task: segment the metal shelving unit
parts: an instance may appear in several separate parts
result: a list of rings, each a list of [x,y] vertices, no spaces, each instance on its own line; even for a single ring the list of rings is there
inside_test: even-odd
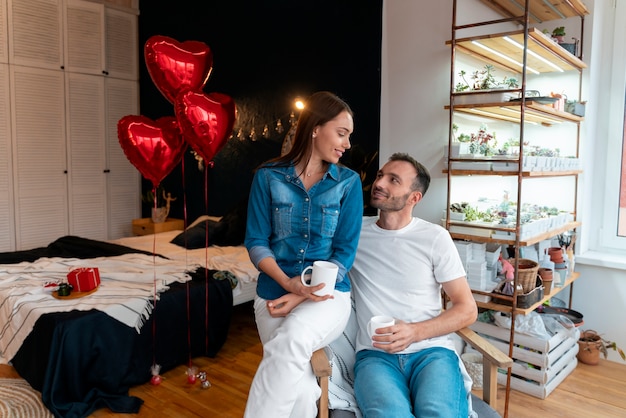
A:
[[[501,14],[504,18],[461,25],[457,24],[457,0],[453,0],[453,9],[451,39],[447,43],[451,49],[450,104],[444,107],[449,111],[449,151],[453,142],[453,122],[455,113],[471,114],[475,117],[519,124],[520,143],[518,157],[514,159],[482,158],[469,159],[451,158],[448,151],[447,185],[448,189],[446,227],[454,239],[485,243],[504,244],[515,247],[515,259],[519,260],[519,249],[556,236],[579,227],[580,223],[575,220],[579,170],[549,171],[527,171],[523,167],[525,123],[532,123],[542,126],[550,126],[557,123],[568,123],[576,125],[576,158],[579,150],[580,124],[585,118],[559,110],[527,96],[526,84],[527,74],[538,74],[575,71],[579,74],[579,96],[582,72],[586,65],[582,60],[582,56],[574,56],[530,24],[572,17],[579,17],[581,24],[580,52],[582,48],[584,17],[589,12],[580,0],[571,0],[558,2],[543,0],[480,0]],[[454,176],[517,176],[517,214],[514,228],[490,225],[476,225],[468,222],[452,221],[450,215],[452,180]],[[546,177],[572,177],[574,181],[574,221],[523,239],[520,232],[523,182]],[[516,89],[466,92],[454,92],[457,54],[478,59],[496,67],[521,75],[521,87]],[[512,358],[515,333],[515,314],[525,315],[568,286],[572,289],[574,283],[579,277],[579,273],[572,273],[563,286],[526,309],[517,307],[518,278],[516,273],[513,295],[493,298],[494,294],[477,291],[473,293],[492,296],[492,302],[477,302],[478,307],[512,313],[508,355]],[[486,170],[477,165],[477,169],[454,169],[454,162],[479,163],[487,161],[506,161],[515,165],[516,169],[509,171]],[[457,33],[466,29],[485,28],[506,22],[517,24],[522,29],[467,37],[458,37]],[[494,238],[480,230],[496,230],[507,231],[514,236],[510,239]],[[502,92],[518,93],[520,99],[516,101],[502,101]],[[508,414],[508,407],[511,373],[510,368],[507,376],[505,418]]]

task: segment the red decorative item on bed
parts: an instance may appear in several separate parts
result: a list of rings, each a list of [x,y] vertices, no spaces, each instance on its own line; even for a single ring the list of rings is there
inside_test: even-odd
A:
[[[79,292],[87,292],[92,290],[96,288],[100,285],[100,277],[98,268],[78,268],[70,271],[67,276],[68,282],[72,287],[74,291]]]

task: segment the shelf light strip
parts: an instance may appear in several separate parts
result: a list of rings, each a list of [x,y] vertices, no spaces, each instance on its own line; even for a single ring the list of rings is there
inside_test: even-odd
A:
[[[548,121],[555,124],[559,124],[563,122],[560,120],[551,118],[536,114],[537,113],[531,113],[533,118],[542,119]],[[500,107],[500,109],[514,113],[521,116],[521,112],[518,110],[505,107]],[[528,99],[531,100],[533,99]]]
[[[491,112],[486,111],[475,108],[471,108],[470,110],[474,113],[501,120],[505,120],[518,123],[520,122],[520,118],[515,118],[500,114],[499,113]],[[536,123],[528,121],[526,121],[527,123],[536,124]]]
[[[537,59],[541,61],[555,69],[560,72],[564,72],[565,70],[541,56],[529,49],[528,48],[528,53]],[[507,36],[506,35],[503,39],[522,50],[523,50],[523,45],[512,39]]]
[[[484,49],[490,53],[495,55],[512,63],[520,67],[521,68],[523,68],[523,64],[503,54],[484,45],[477,41],[472,41],[472,44]],[[527,66],[527,70],[535,74],[541,74],[536,70],[532,68]]]

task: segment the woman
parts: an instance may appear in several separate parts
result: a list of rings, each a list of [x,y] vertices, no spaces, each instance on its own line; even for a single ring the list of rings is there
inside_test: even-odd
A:
[[[345,151],[350,148],[350,135],[353,131],[353,113],[345,102],[330,92],[318,92],[309,97],[298,121],[292,148],[285,155],[262,165],[255,175],[250,194],[245,243],[252,261],[260,271],[254,304],[257,327],[264,347],[264,355],[253,381],[245,412],[245,418],[314,417],[317,412],[316,404],[320,391],[309,363],[312,352],[328,344],[342,333],[350,313],[350,284],[346,274],[354,261],[361,225],[363,206],[361,181],[358,173],[337,164]],[[336,264],[339,270],[334,291],[331,295],[321,296],[314,295],[323,285],[308,287],[302,284],[299,274],[316,260],[325,260]]]

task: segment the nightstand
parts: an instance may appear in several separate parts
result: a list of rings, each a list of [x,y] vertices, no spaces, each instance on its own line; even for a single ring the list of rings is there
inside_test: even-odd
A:
[[[184,230],[184,221],[180,219],[169,218],[165,221],[160,223],[154,223],[151,218],[143,218],[139,219],[133,219],[132,224],[132,231],[134,235],[146,235],[175,230]]]

